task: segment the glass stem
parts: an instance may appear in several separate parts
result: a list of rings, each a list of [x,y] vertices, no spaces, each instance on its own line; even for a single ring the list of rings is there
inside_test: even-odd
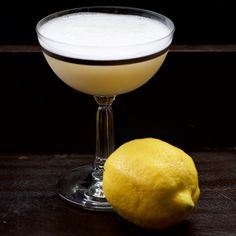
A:
[[[94,96],[95,99],[98,105],[98,107],[96,117],[96,152],[94,166],[94,170],[92,174],[96,181],[101,181],[102,183],[104,164],[109,155],[114,151],[114,136],[113,117],[112,104],[115,99],[115,96]]]

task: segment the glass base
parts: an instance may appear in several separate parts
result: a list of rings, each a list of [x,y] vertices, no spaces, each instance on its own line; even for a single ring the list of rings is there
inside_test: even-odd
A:
[[[97,211],[111,211],[112,209],[111,205],[107,201],[103,193],[102,188],[102,182],[96,179],[92,176],[93,170],[92,165],[85,165],[74,169],[67,175],[58,182],[57,188],[57,192],[60,197],[68,203],[74,206],[80,207],[88,210]]]

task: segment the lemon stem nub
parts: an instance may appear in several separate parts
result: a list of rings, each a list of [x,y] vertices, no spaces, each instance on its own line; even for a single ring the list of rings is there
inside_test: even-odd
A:
[[[175,199],[177,203],[178,202],[181,205],[186,205],[186,207],[188,207],[191,211],[192,207],[193,209],[195,205],[191,195],[190,191],[181,191],[183,192],[178,192],[178,194],[177,194]]]

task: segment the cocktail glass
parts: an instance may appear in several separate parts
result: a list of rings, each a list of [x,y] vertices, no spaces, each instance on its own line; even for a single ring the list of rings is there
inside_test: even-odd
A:
[[[39,42],[42,48],[43,53],[48,63],[57,76],[69,86],[81,92],[88,94],[93,95],[98,105],[96,121],[96,149],[95,160],[93,164],[80,166],[74,169],[59,181],[57,191],[59,196],[69,203],[90,210],[103,211],[107,211],[112,209],[111,205],[107,202],[102,189],[103,170],[106,159],[114,150],[114,136],[113,123],[112,104],[116,96],[136,89],[144,84],[158,71],[166,56],[173,37],[175,27],[172,21],[163,15],[147,10],[134,8],[102,6],[103,7],[88,7],[66,10],[49,15],[42,19],[37,25],[36,29]],[[59,19],[71,19],[77,14],[83,15],[83,20],[87,17],[86,29],[83,34],[79,31],[84,23],[79,23],[79,26],[73,26],[57,25],[57,29],[55,35],[49,32],[55,30],[56,26],[50,29],[49,24]],[[165,33],[151,35],[153,29],[155,32],[155,26],[149,29],[143,28],[142,24],[143,20],[158,24],[165,29]],[[80,38],[88,32],[89,43],[72,40],[75,34]],[[144,41],[136,40],[136,33],[138,37],[146,37]],[[123,29],[129,24],[129,20],[131,25],[124,33]],[[138,20],[134,25],[134,30],[132,27],[132,20]],[[95,17],[106,17],[101,21]],[[108,36],[111,30],[112,34],[110,41]],[[57,35],[62,30],[64,36]],[[108,41],[103,42],[103,34]],[[66,28],[69,28],[69,32],[63,32]],[[92,36],[96,40],[89,41]],[[115,22],[113,27],[113,18]]]

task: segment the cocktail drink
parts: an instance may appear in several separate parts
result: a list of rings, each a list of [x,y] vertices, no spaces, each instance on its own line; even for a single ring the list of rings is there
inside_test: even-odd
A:
[[[58,195],[68,202],[90,210],[110,210],[111,206],[106,200],[102,190],[102,186],[103,166],[106,159],[114,149],[113,115],[111,106],[116,96],[133,90],[145,84],[158,70],[162,64],[166,56],[173,37],[174,29],[174,25],[171,20],[164,16],[157,13],[141,9],[122,7],[85,7],[55,13],[44,18],[38,23],[36,28],[40,45],[41,45],[43,53],[49,65],[59,78],[71,87],[81,92],[88,94],[93,95],[98,105],[97,116],[96,139],[96,155],[94,164],[82,166],[74,169],[58,183]]]

